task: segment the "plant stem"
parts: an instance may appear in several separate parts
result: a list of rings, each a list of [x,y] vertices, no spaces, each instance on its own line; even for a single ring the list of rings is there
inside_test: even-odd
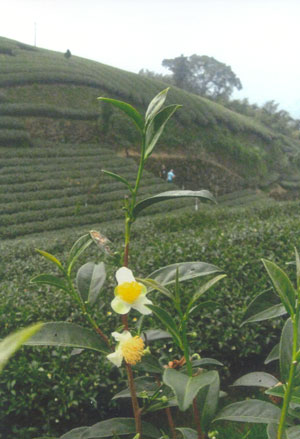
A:
[[[86,312],[83,314],[85,314],[89,322],[90,322],[94,329],[101,337],[108,346],[111,347],[110,344],[108,337],[104,334],[92,317]]]
[[[297,364],[296,358],[297,354],[298,336],[298,323],[299,309],[297,309],[296,316],[292,319],[293,327],[293,340],[292,355],[292,359],[290,367],[289,376],[287,386],[285,393],[284,398],[279,425],[277,433],[277,439],[283,439],[283,434],[285,430],[286,418],[288,413],[289,403],[290,403],[293,386],[293,382],[296,368]]]
[[[136,393],[134,381],[133,376],[132,369],[130,365],[126,363],[126,367],[128,379],[129,387],[131,395],[132,405],[134,414],[136,431],[137,435],[139,432],[139,439],[142,439],[142,433],[141,414],[141,410],[139,407],[138,401]]]
[[[187,336],[186,322],[183,316],[181,323],[182,331],[182,332],[183,352],[186,363],[188,375],[191,377],[193,376],[193,372],[192,365],[190,358],[189,351],[189,346],[187,338]]]
[[[173,439],[176,439],[176,435],[175,424],[173,419],[172,414],[170,407],[166,407],[165,410],[168,422],[172,436]],[[159,388],[161,387],[161,383],[158,377],[156,375],[155,380]],[[152,395],[153,400],[154,399],[154,395]],[[158,391],[157,392],[158,394]]]
[[[139,439],[142,439],[141,410],[138,403],[132,370],[131,365],[125,362],[127,371],[128,383],[130,391],[133,410],[135,421],[136,433],[139,434]],[[131,217],[131,211],[129,214],[127,210],[125,221],[125,244],[124,255],[123,266],[128,268],[129,260],[129,247],[130,239]],[[128,314],[124,314],[126,315],[122,315],[122,322],[125,330],[129,331],[128,318]],[[134,205],[132,204],[132,210]]]
[[[186,362],[188,375],[191,377],[193,376],[193,369],[189,354],[189,345],[187,337],[187,313],[184,315],[181,314],[182,339],[184,351],[184,355]],[[201,422],[196,398],[194,398],[193,403],[193,413],[198,435],[198,439],[204,439],[204,435],[202,431]]]
[[[93,328],[101,337],[107,345],[107,346],[111,348],[111,346],[108,337],[104,334],[95,321],[87,311],[85,304],[81,297],[74,288],[72,281],[70,277],[71,276],[67,276],[67,280],[72,294],[72,297],[76,300],[80,307],[83,314],[87,319]]]
[[[126,214],[125,217],[125,242],[124,255],[123,266],[128,268],[129,262],[129,250],[130,238],[131,226],[134,221],[133,212],[139,187],[140,182],[142,175],[144,165],[145,145],[145,139],[143,136],[142,148],[140,162],[136,181],[134,189],[131,192],[132,196],[130,206],[127,200],[125,207]],[[139,439],[142,439],[141,410],[139,406],[133,376],[132,369],[130,364],[126,363],[126,367],[131,398],[135,421],[136,433],[139,434]],[[128,321],[128,314],[122,316],[122,322],[125,330],[129,330]]]
[[[201,423],[198,410],[196,398],[193,401],[193,410],[195,422],[197,430],[198,435],[198,439],[205,439],[204,434],[201,427]]]
[[[128,321],[128,314],[124,315],[122,315],[122,321],[124,328],[124,329],[128,331],[129,330]]]
[[[129,260],[129,250],[130,234],[131,222],[127,212],[126,211],[125,226],[125,241],[124,258],[123,265],[128,268]]]
[[[169,425],[171,433],[172,433],[172,438],[175,439],[176,439],[176,433],[175,426],[172,415],[170,407],[166,407],[165,409]]]

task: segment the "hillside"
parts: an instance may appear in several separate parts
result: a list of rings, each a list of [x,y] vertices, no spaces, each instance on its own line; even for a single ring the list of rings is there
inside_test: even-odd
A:
[[[96,97],[107,96],[127,101],[143,112],[154,95],[166,87],[164,83],[74,56],[67,59],[64,54],[37,48],[0,37],[0,199],[1,239],[39,232],[107,221],[121,217],[120,202],[124,195],[119,184],[113,183],[101,175],[100,169],[119,170],[129,177],[136,168],[135,161],[138,157],[139,139],[127,118],[106,104],[100,104]],[[244,188],[271,188],[276,182],[280,195],[286,189],[294,189],[300,187],[300,174],[295,163],[300,150],[300,142],[273,132],[253,119],[236,113],[206,99],[185,92],[174,87],[169,92],[168,102],[184,105],[170,122],[156,152],[147,165],[148,169],[141,195],[147,195],[166,190],[166,183],[158,178],[161,163],[174,168],[179,186],[194,189],[204,188],[212,190],[216,195],[238,191]],[[171,203],[168,208],[173,209],[185,204]]]
[[[67,290],[30,282],[34,276],[48,272],[53,277],[58,269],[39,253],[36,248],[49,252],[65,265],[76,238],[94,228],[109,238],[112,257],[105,257],[96,245],[91,245],[83,255],[76,245],[72,278],[81,264],[90,261],[107,261],[107,281],[99,302],[92,310],[92,318],[109,334],[121,324],[111,310],[116,268],[120,268],[120,256],[123,252],[124,227],[122,206],[127,193],[122,184],[102,173],[102,169],[118,172],[132,183],[137,170],[139,140],[128,119],[110,106],[96,100],[102,95],[128,101],[143,112],[154,95],[165,87],[164,83],[73,56],[67,59],[64,55],[0,38],[0,259],[1,337],[35,321],[65,321],[86,326],[85,313],[80,312],[73,295],[64,294]],[[277,202],[267,195],[288,197],[286,190],[300,187],[300,174],[297,168],[300,145],[296,140],[275,133],[253,119],[238,114],[212,102],[174,88],[169,91],[168,102],[184,105],[171,121],[146,169],[141,183],[140,198],[178,187],[208,189],[217,195],[218,205],[178,200],[155,204],[137,219],[130,243],[130,265],[137,278],[146,278],[161,266],[186,261],[202,261],[218,265],[228,276],[201,299],[198,283],[192,281],[179,286],[183,304],[197,290],[200,307],[191,322],[194,351],[221,361],[222,390],[251,368],[266,370],[262,362],[277,340],[282,318],[258,325],[241,325],[246,307],[256,295],[270,286],[261,258],[278,261],[282,267],[293,258],[294,246],[300,248],[299,222],[300,216],[299,201]],[[123,416],[126,402],[117,411],[115,401],[110,402],[115,387],[124,385],[124,375],[111,368],[103,355],[60,347],[23,347],[5,368],[0,379],[0,438],[57,437],[74,427],[92,424],[108,417]],[[175,186],[158,177],[162,163],[176,170]],[[179,353],[166,341],[166,354],[162,359],[166,365]],[[139,330],[141,322],[134,310],[129,321],[134,330]],[[233,436],[227,431],[219,438],[252,437],[238,427],[237,436]],[[169,306],[165,296],[153,292],[155,303]],[[162,351],[160,340],[152,351],[159,357]],[[146,324],[159,329],[160,322],[149,320]],[[229,399],[236,398],[229,387]],[[288,263],[287,270],[295,269]]]

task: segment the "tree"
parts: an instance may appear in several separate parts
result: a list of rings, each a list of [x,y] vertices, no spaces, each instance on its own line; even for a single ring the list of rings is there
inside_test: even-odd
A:
[[[162,65],[172,71],[175,85],[197,94],[215,99],[219,99],[228,100],[235,87],[239,90],[242,89],[242,83],[232,70],[231,67],[219,61],[212,57],[206,56],[200,56],[195,54],[189,57],[182,56],[172,59],[164,59]]]
[[[173,79],[174,83],[177,87],[186,89],[189,81],[190,73],[190,69],[189,62],[188,58],[183,55],[180,55],[182,56],[172,59],[165,59],[162,61],[162,65],[172,71],[173,75]]]
[[[174,82],[172,76],[173,75],[166,75],[159,73],[154,72],[147,69],[141,69],[138,73],[143,76],[154,79],[160,80],[166,83],[170,84],[174,84]]]
[[[71,57],[71,53],[69,49],[65,52],[64,56],[67,60],[68,59]]]

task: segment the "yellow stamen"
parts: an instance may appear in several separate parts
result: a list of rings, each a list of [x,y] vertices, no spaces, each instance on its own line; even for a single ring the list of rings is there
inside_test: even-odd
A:
[[[135,302],[138,297],[139,297],[141,293],[143,288],[142,285],[137,282],[133,281],[134,282],[125,282],[121,284],[116,287],[116,293],[126,302],[131,303]]]
[[[143,354],[144,348],[144,343],[140,336],[136,336],[122,343],[122,347],[121,348],[123,356],[127,364],[134,365],[138,362],[141,361],[141,358]]]

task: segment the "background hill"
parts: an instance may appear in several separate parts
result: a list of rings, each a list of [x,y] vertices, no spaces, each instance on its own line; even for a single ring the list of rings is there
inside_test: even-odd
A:
[[[151,99],[165,87],[164,83],[73,56],[67,59],[64,55],[0,38],[0,281],[1,335],[5,335],[20,327],[36,321],[66,320],[82,324],[82,318],[70,298],[53,289],[31,285],[29,281],[34,275],[50,270],[48,263],[36,253],[34,246],[51,252],[64,261],[77,236],[95,227],[111,239],[113,251],[118,251],[123,236],[122,211],[123,187],[102,174],[101,168],[119,172],[131,181],[136,170],[139,140],[126,117],[96,99],[102,95],[128,101],[143,112]],[[269,284],[260,260],[264,257],[283,263],[292,259],[294,246],[299,247],[299,201],[276,203],[266,196],[272,191],[279,196],[288,197],[287,189],[299,187],[300,178],[297,166],[300,144],[297,140],[273,131],[253,119],[231,111],[218,104],[172,87],[167,101],[184,105],[171,121],[157,148],[157,152],[150,160],[142,182],[141,197],[175,188],[158,177],[161,164],[174,168],[177,176],[176,184],[185,188],[210,189],[218,196],[219,206],[206,205],[194,213],[194,202],[163,203],[151,211],[151,216],[138,220],[135,226],[131,262],[133,270],[145,277],[160,266],[186,260],[202,260],[218,265],[226,271],[228,278],[209,296],[217,305],[195,321],[195,328],[200,334],[196,349],[207,356],[219,358],[225,364],[221,375],[231,382],[252,364],[255,371],[261,367],[266,353],[274,346],[282,321],[268,322],[256,328],[251,325],[240,327],[246,305]],[[46,434],[57,436],[76,426],[93,423],[107,416],[107,402],[112,395],[105,387],[113,380],[122,380],[98,357],[86,353],[72,358],[68,349],[37,349],[23,348],[13,359],[0,377],[0,437],[29,439]],[[99,308],[95,307],[95,317],[101,323],[110,312],[110,296],[115,284],[113,267],[109,266],[107,291]],[[96,245],[85,256],[95,261],[100,259]],[[182,287],[182,294],[189,294],[194,285]],[[107,325],[113,329],[115,322],[112,316]],[[108,409],[116,413],[112,402]]]
[[[20,156],[19,165],[27,158],[34,156],[33,169],[39,161],[38,155],[46,157],[50,149],[53,155],[68,155],[68,144],[86,145],[97,144],[112,151],[111,166],[116,167],[125,153],[135,158],[138,151],[139,139],[126,117],[107,105],[97,102],[97,96],[107,96],[127,101],[143,112],[154,95],[167,86],[162,82],[74,56],[67,58],[63,54],[38,48],[0,37],[0,142],[2,159]],[[280,188],[275,193],[286,196],[285,189],[297,189],[300,185],[300,175],[297,164],[300,147],[299,141],[271,130],[254,119],[234,112],[216,103],[173,87],[169,92],[168,103],[177,103],[183,105],[170,123],[155,155],[149,160],[148,169],[158,176],[161,163],[174,168],[177,176],[177,184],[186,188],[208,188],[218,195],[246,188]],[[12,181],[27,188],[32,178],[22,168],[18,168],[18,179],[14,177],[15,162],[11,161],[10,180],[6,180],[3,165],[10,165],[2,160],[2,192],[7,193],[5,182],[13,189]],[[85,197],[97,181],[90,178],[88,186],[84,185]],[[75,157],[68,161],[67,157],[63,167],[68,174],[68,166],[75,166]],[[57,165],[49,160],[49,171],[43,174],[52,180],[50,168],[55,169]],[[101,160],[94,158],[95,170],[102,168]],[[85,146],[87,156],[94,148]],[[72,152],[76,155],[84,149],[79,147],[76,153],[74,148]],[[86,165],[92,175],[92,163]],[[39,179],[43,180],[41,171]],[[57,191],[58,181],[55,177]]]

